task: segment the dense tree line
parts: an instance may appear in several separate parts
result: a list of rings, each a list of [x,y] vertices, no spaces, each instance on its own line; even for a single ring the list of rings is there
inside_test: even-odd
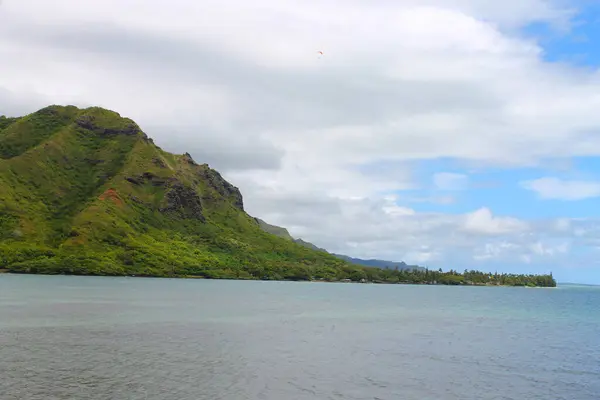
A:
[[[451,269],[446,272],[440,270],[400,270],[396,269],[392,270],[384,270],[370,269],[368,278],[372,281],[379,282],[377,281],[392,283],[419,284],[462,285],[521,286],[556,287],[556,282],[551,273],[539,275],[528,274],[488,273],[472,270],[464,270],[463,274]]]
[[[248,252],[244,257],[235,256],[226,251],[222,253],[204,253],[195,249],[195,254],[191,252],[184,242],[171,242],[157,253],[156,248],[132,247],[125,247],[113,252],[97,253],[90,251],[67,254],[51,249],[14,245],[10,246],[0,245],[0,268],[11,272],[26,273],[92,275],[126,275],[168,277],[190,277],[212,279],[270,280],[383,283],[396,284],[463,285],[555,287],[556,282],[551,273],[547,275],[495,273],[487,273],[471,270],[460,273],[454,270],[447,271],[426,269],[422,270],[384,269],[345,264],[340,260],[332,261],[315,259],[311,257],[299,257],[293,262],[287,261],[275,252],[268,258]],[[175,244],[182,245],[179,250]]]

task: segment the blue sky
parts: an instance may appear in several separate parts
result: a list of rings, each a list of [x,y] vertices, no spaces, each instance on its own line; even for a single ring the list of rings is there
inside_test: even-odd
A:
[[[523,187],[522,182],[548,177],[569,181],[583,181],[600,185],[600,156],[559,158],[543,162],[539,165],[525,168],[491,167],[468,168],[456,159],[440,159],[415,162],[413,166],[416,180],[421,183],[419,190],[399,191],[400,199],[398,203],[421,212],[435,212],[455,214],[462,214],[481,207],[488,207],[498,215],[507,215],[525,220],[561,218],[600,218],[600,192],[577,199],[541,198],[537,192]],[[523,29],[523,35],[537,41],[544,51],[543,60],[549,63],[564,63],[581,68],[593,70],[600,68],[600,2],[588,1],[575,4],[580,10],[568,32],[558,30],[545,23],[530,24]],[[550,270],[562,281],[600,284],[600,265],[598,261],[598,253],[586,246],[574,245],[571,251],[578,256],[573,263],[566,262],[528,265],[527,270],[536,273],[544,273]],[[442,171],[467,177],[457,188],[439,188],[435,182],[435,174]],[[512,266],[504,262],[488,263],[486,267],[511,272],[523,272],[523,266]],[[419,201],[428,198],[440,198],[448,201]]]
[[[484,167],[476,169],[464,168],[459,162],[450,160],[421,161],[414,164],[415,177],[422,187],[415,190],[397,192],[407,201],[399,203],[406,205],[410,204],[415,210],[427,212],[438,212],[461,214],[477,208],[486,206],[492,208],[496,214],[514,216],[520,218],[547,218],[568,217],[575,218],[600,217],[599,197],[591,197],[575,201],[559,199],[541,199],[536,192],[523,187],[520,183],[549,176],[567,180],[580,180],[600,182],[600,157],[569,158],[568,164],[559,167],[499,168]],[[435,182],[435,176],[439,171],[466,176],[466,182],[462,188],[439,188]],[[410,200],[437,197],[451,197],[453,202],[433,202],[413,201]]]
[[[524,28],[526,35],[537,40],[545,50],[544,59],[550,62],[564,62],[584,67],[589,67],[594,68],[600,65],[600,52],[597,44],[600,40],[600,2],[591,1],[576,1],[571,3],[579,10],[577,16],[573,19],[571,28],[566,32],[558,31],[547,24],[541,23],[532,24]]]

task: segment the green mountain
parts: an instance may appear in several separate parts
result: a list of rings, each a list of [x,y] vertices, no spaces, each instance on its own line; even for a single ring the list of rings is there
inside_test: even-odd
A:
[[[346,255],[331,253],[330,254],[340,259],[355,265],[385,269],[414,270],[425,271],[425,268],[415,265],[409,265],[404,262],[398,262],[375,259],[371,259],[367,260],[358,258],[354,258]],[[286,228],[281,227],[269,224],[263,220],[257,219],[261,228],[267,232],[295,242],[296,243],[313,250],[329,253],[324,249],[320,248],[315,245],[300,238],[296,239],[290,235]]]
[[[293,242],[291,238],[280,238],[261,229],[261,222],[245,212],[241,192],[206,164],[198,165],[189,154],[176,155],[165,152],[143,133],[137,124],[115,112],[96,107],[82,109],[72,106],[50,106],[21,118],[0,117],[0,262],[0,269],[13,272],[159,276],[192,276],[214,278],[313,280],[361,279],[366,275],[363,268],[351,265],[329,254],[312,250]]]
[[[286,240],[294,242],[304,247],[317,251],[328,253],[325,249],[320,248],[309,242],[305,241],[301,239],[296,239],[292,237],[286,228],[270,224],[259,218],[255,218],[259,225],[262,230],[273,235],[275,235]]]
[[[402,261],[400,262],[391,261],[375,259],[362,259],[350,257],[349,256],[332,253],[331,254],[341,259],[353,264],[372,267],[387,269],[412,270],[417,270],[424,271],[426,268],[415,265],[410,265]]]
[[[326,250],[315,245],[300,238],[296,239],[293,239],[295,243],[299,244],[307,248],[309,248],[316,251],[319,251],[328,253],[327,250]]]
[[[281,227],[269,224],[259,218],[255,218],[261,229],[268,233],[275,235],[289,241],[294,241],[293,237],[289,233],[286,228]]]

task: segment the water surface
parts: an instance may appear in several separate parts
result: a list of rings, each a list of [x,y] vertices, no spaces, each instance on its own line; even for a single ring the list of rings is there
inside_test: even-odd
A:
[[[271,400],[336,399],[476,400],[597,399],[600,389],[600,292],[599,288],[570,286],[548,289],[260,282],[127,278],[0,275],[0,399],[262,399]]]

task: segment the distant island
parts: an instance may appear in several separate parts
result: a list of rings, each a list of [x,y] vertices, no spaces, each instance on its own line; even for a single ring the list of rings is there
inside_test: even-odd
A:
[[[39,274],[55,274],[268,280],[435,284],[458,285],[557,286],[552,275],[489,274],[475,271],[431,271],[422,267],[380,260],[363,260],[330,253],[304,240],[292,238],[285,228],[272,226],[247,214],[240,191],[206,164],[197,164],[189,154],[176,155],[163,151],[140,128],[135,122],[112,111],[97,107],[82,109],[72,106],[51,105],[24,117],[0,117],[0,272]]]

